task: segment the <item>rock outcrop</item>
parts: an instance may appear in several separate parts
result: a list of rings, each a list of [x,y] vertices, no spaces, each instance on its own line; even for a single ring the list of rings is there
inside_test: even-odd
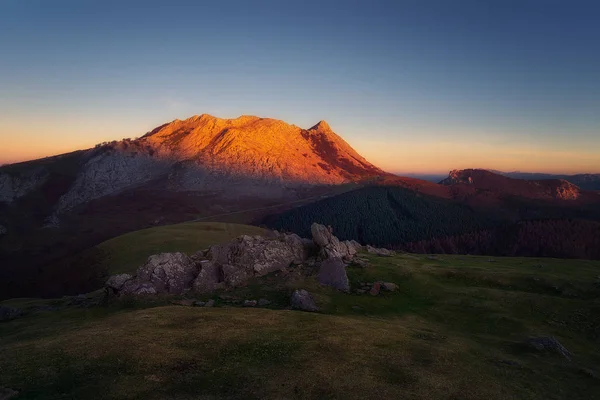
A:
[[[313,240],[320,249],[320,255],[323,259],[332,258],[338,258],[347,261],[351,260],[357,252],[361,250],[362,246],[356,241],[340,241],[337,237],[333,235],[331,228],[315,223],[313,223],[311,227],[311,233],[313,237]]]
[[[199,293],[210,293],[219,289],[232,288],[245,285],[250,279],[299,265],[303,265],[310,270],[318,267],[318,279],[320,283],[345,292],[351,290],[346,271],[346,265],[363,246],[354,241],[339,241],[326,226],[313,224],[313,239],[303,239],[294,234],[282,234],[276,232],[270,237],[243,235],[229,242],[211,246],[207,251],[201,250],[190,257],[181,253],[164,253],[150,256],[145,264],[138,269],[135,275],[123,274],[111,276],[105,284],[108,291],[117,295],[169,294],[178,295],[191,291]]]
[[[294,234],[281,234],[273,238],[258,236],[241,236],[230,242],[211,246],[207,252],[199,251],[191,257],[181,253],[166,253],[150,256],[145,264],[139,268],[134,276],[123,274],[111,276],[104,286],[112,292],[118,294],[180,294],[192,290],[199,293],[209,293],[221,288],[243,286],[249,279],[283,269],[291,265],[303,263],[315,250],[312,241],[303,239]]]

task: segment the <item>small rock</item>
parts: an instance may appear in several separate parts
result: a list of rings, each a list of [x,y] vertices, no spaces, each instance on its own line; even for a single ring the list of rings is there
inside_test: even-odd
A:
[[[208,300],[204,306],[205,307],[214,307],[215,303],[216,302],[212,299]]]
[[[297,309],[305,311],[314,312],[319,310],[315,303],[310,293],[303,289],[293,291],[291,298],[291,304],[293,309]]]
[[[244,300],[243,305],[245,307],[254,307],[256,306],[258,302],[255,300]]]
[[[258,304],[258,306],[262,307],[267,306],[271,304],[271,301],[270,301],[266,299],[259,299]]]
[[[570,361],[571,359],[571,354],[556,338],[552,337],[535,337],[533,338],[529,338],[526,342],[527,345],[532,348],[539,351],[543,351],[547,350],[556,352],[560,354]]]
[[[369,265],[368,261],[364,259],[360,258],[354,258],[351,264],[362,268],[367,268]]]
[[[200,301],[195,301],[193,304],[193,306],[200,307],[204,307],[206,304],[206,302]]]
[[[366,249],[368,253],[377,255],[381,256],[385,256],[389,257],[394,255],[394,252],[384,248],[376,248],[369,245],[368,246],[367,244]]]
[[[380,292],[381,286],[379,282],[375,282],[372,287],[370,291],[368,292],[373,296],[377,296]]]
[[[181,300],[173,300],[172,299],[171,304],[185,306],[190,306],[194,305],[196,301],[195,300],[183,299]]]
[[[389,282],[384,282],[380,284],[382,288],[387,291],[395,291],[399,288],[397,284]]]
[[[14,308],[6,306],[0,306],[0,321],[6,321],[14,319],[19,317],[23,314],[21,310]]]

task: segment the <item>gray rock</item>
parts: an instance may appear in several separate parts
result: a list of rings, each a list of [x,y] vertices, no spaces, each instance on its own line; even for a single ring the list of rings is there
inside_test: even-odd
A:
[[[318,275],[318,281],[323,285],[329,286],[341,291],[349,292],[350,287],[349,280],[346,271],[345,263],[340,258],[329,258],[321,262]]]
[[[129,281],[134,278],[129,274],[117,274],[119,275],[114,275],[110,277],[109,278],[105,284],[106,287],[111,289],[117,292],[121,290],[127,281]]]
[[[334,236],[330,228],[324,226],[316,223],[313,223],[311,227],[311,233],[315,244],[319,247],[319,251],[321,258],[325,259],[330,258],[337,258],[347,260],[351,260],[358,251],[353,242],[348,241],[340,242],[338,238]]]
[[[171,301],[171,304],[185,306],[189,307],[194,305],[196,301],[192,299],[182,299],[180,300],[175,300]]]
[[[270,301],[266,299],[259,299],[258,304],[258,306],[262,307],[267,306],[271,304],[271,301]]]
[[[381,288],[387,291],[395,291],[399,288],[397,284],[389,282],[382,282],[381,284]]]
[[[136,280],[141,283],[150,283],[158,293],[181,294],[185,290],[190,288],[198,273],[198,267],[189,257],[182,253],[163,253],[150,256],[145,264],[137,270]]]
[[[23,315],[22,311],[18,309],[12,307],[4,306],[0,306],[0,321],[8,321],[19,317]]]
[[[552,351],[560,354],[570,361],[571,359],[571,353],[554,337],[534,337],[526,340],[526,344],[530,347],[536,350],[541,351]]]
[[[195,301],[193,304],[193,306],[198,307],[204,307],[206,304],[206,302],[200,301]]]
[[[364,259],[356,257],[352,260],[352,265],[354,265],[358,266],[362,268],[367,268],[369,265],[368,261]]]
[[[208,300],[204,306],[205,307],[214,307],[215,303],[216,302],[212,299]]]
[[[319,310],[314,301],[310,293],[303,289],[293,291],[291,298],[291,302],[292,308],[305,311],[314,312]]]
[[[224,286],[223,280],[224,282],[223,270],[217,265],[207,260],[203,260],[200,264],[200,271],[194,281],[193,286],[194,291],[201,293],[208,293]]]
[[[376,248],[372,246],[368,245],[367,244],[366,249],[368,253],[377,255],[382,256],[393,256],[394,252],[384,248]]]
[[[245,307],[254,307],[259,303],[255,300],[244,300],[243,305]]]
[[[366,293],[366,290],[362,289],[357,289],[354,291],[358,294],[362,294]]]
[[[0,225],[0,235],[3,235],[8,233],[8,232],[7,228],[2,225]]]
[[[308,251],[306,242],[295,235],[287,235],[274,239],[269,239],[259,236],[253,237],[244,235],[228,243],[211,246],[208,256],[214,265],[221,266],[223,273],[223,281],[229,286],[233,287],[241,285],[254,276],[261,276],[287,267],[291,264],[303,261]]]

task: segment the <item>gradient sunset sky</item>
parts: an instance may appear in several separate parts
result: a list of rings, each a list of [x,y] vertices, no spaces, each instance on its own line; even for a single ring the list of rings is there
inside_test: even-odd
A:
[[[0,0],[0,163],[20,161],[92,146],[99,142],[138,136],[165,122],[205,113],[228,119],[244,114],[275,118],[307,128],[322,119],[370,161],[391,172],[443,173],[455,168],[491,168],[501,170],[578,173],[600,171],[600,5],[599,1],[509,0],[285,1],[220,0],[208,1],[121,1]]]

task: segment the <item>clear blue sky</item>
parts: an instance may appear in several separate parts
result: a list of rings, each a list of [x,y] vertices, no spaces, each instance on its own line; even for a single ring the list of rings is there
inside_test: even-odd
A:
[[[101,141],[140,136],[160,123],[204,113],[226,118],[249,114],[275,118],[307,128],[322,119],[371,161],[392,172],[444,172],[453,168],[481,167],[509,170],[564,172],[600,172],[600,3],[596,1],[425,0],[405,1],[288,1],[216,0],[212,1],[0,0],[0,162],[11,162],[90,146]]]

